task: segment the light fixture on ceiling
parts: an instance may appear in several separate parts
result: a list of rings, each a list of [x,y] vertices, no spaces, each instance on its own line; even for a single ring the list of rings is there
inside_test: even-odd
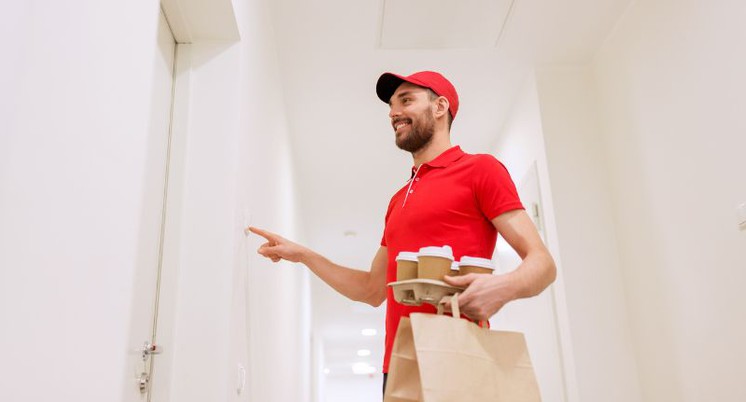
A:
[[[372,328],[366,328],[361,331],[361,334],[364,336],[373,336],[377,335],[377,330]]]
[[[371,351],[367,349],[361,349],[357,351],[357,356],[362,357],[366,357],[371,355]]]
[[[353,230],[347,230],[343,232],[343,235],[346,237],[355,237],[357,236],[357,232]]]

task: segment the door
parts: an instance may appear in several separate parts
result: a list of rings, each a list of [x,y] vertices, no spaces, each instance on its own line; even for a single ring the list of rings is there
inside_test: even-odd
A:
[[[505,306],[491,321],[494,329],[521,331],[525,334],[530,356],[537,376],[543,401],[548,402],[567,402],[567,397],[555,303],[554,286],[550,287],[534,298],[515,301]],[[536,226],[542,238],[546,244],[546,232],[541,197],[540,183],[536,163],[534,162],[518,183],[517,189],[521,200],[529,216]],[[521,262],[520,256],[500,237],[497,244],[498,272],[503,273],[516,269]]]
[[[161,289],[164,285],[161,280],[163,271],[168,198],[169,166],[170,160],[174,72],[176,44],[165,17],[161,11],[159,19],[157,41],[152,75],[151,108],[147,157],[145,161],[146,173],[143,179],[144,194],[141,205],[141,214],[137,255],[137,266],[130,324],[128,369],[123,398],[123,402],[150,402],[153,379],[156,374],[156,364],[158,357],[169,352],[168,347],[160,345],[156,336],[159,319],[159,299]]]

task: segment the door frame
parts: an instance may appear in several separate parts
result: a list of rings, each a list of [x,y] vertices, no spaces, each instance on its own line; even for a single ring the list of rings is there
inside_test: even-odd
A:
[[[159,402],[171,400],[171,389],[173,381],[173,372],[176,314],[178,310],[178,287],[181,250],[182,217],[187,165],[186,157],[189,134],[189,115],[192,108],[191,94],[192,71],[195,67],[189,45],[202,42],[217,42],[232,43],[240,40],[238,26],[232,2],[228,0],[162,0],[160,6],[176,42],[174,61],[170,141],[169,150],[164,227],[159,285],[156,296],[157,322],[153,319],[155,343],[163,347],[164,352],[151,359],[151,380],[148,399]]]

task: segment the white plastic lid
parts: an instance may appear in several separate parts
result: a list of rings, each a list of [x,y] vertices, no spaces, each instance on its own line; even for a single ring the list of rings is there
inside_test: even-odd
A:
[[[417,259],[418,253],[416,252],[400,252],[396,258],[397,261],[409,261],[416,262],[419,260]]]
[[[495,268],[494,264],[493,264],[492,260],[483,258],[474,257],[466,256],[462,256],[459,262],[460,266],[472,266],[486,268],[494,270]]]
[[[458,271],[459,269],[459,263],[455,261],[451,263],[451,270],[454,271]]]
[[[446,245],[442,247],[433,246],[429,247],[424,247],[419,250],[419,256],[428,256],[446,258],[452,261],[454,260],[453,253],[451,247]]]

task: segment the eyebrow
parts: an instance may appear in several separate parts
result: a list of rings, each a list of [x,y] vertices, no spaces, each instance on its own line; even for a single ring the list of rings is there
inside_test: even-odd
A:
[[[412,95],[412,91],[411,90],[407,90],[407,91],[402,92],[395,97],[400,98],[402,98],[406,96],[410,96]],[[392,104],[391,100],[388,102],[390,106]],[[392,97],[393,99],[393,96]]]

